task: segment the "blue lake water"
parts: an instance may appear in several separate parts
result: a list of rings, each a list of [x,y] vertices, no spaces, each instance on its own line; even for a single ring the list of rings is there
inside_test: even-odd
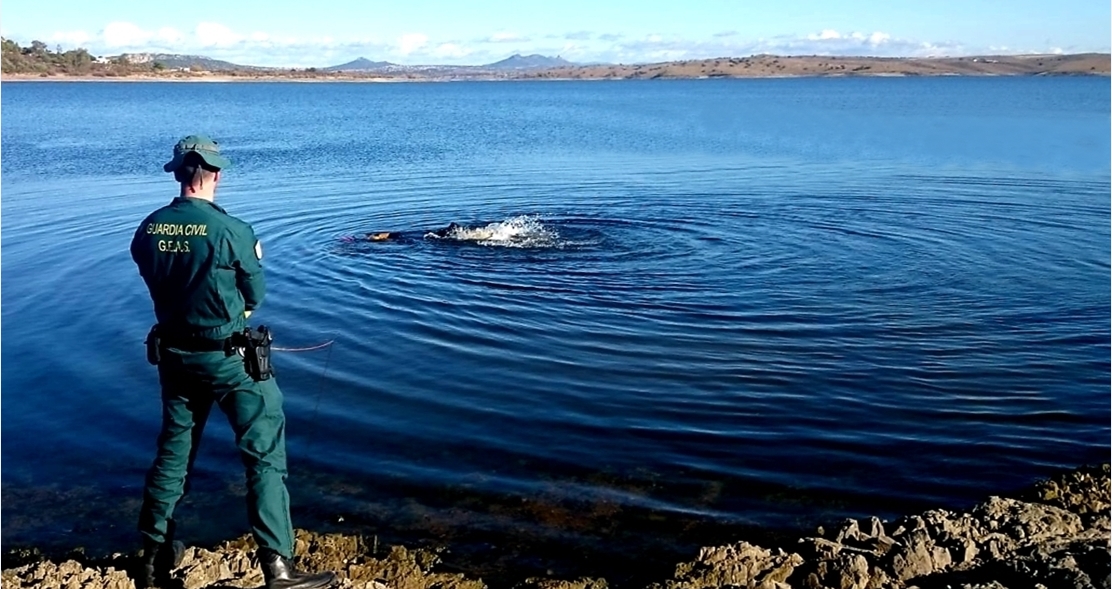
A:
[[[145,361],[142,342],[154,314],[126,247],[137,222],[177,193],[161,166],[178,136],[202,131],[218,138],[232,161],[217,202],[254,225],[264,245],[269,295],[255,319],[277,331],[280,347],[307,347],[335,339],[330,349],[275,354],[286,402],[295,526],[376,533],[397,541],[439,543],[520,557],[561,546],[582,560],[599,551],[670,555],[747,529],[804,530],[848,516],[893,516],[930,507],[964,508],[992,493],[1014,490],[1058,469],[1108,459],[1110,434],[1110,98],[1107,78],[870,78],[620,82],[351,84],[7,83],[2,88],[2,542],[124,550],[138,547],[133,525],[160,418],[156,373]],[[227,424],[216,414],[209,425],[192,492],[179,512],[189,540],[211,542],[245,532],[242,473]],[[451,221],[518,237],[465,243],[419,237]],[[393,243],[350,242],[349,237],[386,230],[415,232],[418,237]]]

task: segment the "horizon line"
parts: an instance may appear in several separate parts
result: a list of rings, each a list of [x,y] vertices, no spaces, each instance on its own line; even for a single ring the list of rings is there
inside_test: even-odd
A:
[[[665,63],[693,62],[720,59],[737,59],[756,58],[764,56],[782,58],[811,58],[818,57],[832,59],[917,60],[930,60],[1005,57],[1017,58],[1034,57],[1063,57],[1087,55],[1102,55],[1112,57],[1112,52],[1094,51],[1083,51],[1074,53],[1057,53],[1053,52],[1031,53],[974,53],[955,55],[915,56],[888,56],[861,54],[853,55],[840,55],[817,53],[786,54],[765,52],[742,55],[721,55],[709,57],[654,61],[606,62],[574,62],[566,60],[567,65],[554,67],[582,67],[616,65],[651,65]],[[482,67],[496,64],[514,57],[540,57],[546,59],[563,59],[559,55],[551,56],[535,53],[527,54],[515,53],[501,59],[491,62],[472,64],[421,63],[413,64],[405,64],[371,58],[361,55],[343,62],[324,66],[302,66],[280,65],[268,66],[234,62],[201,54],[181,53],[167,53],[152,51],[135,51],[109,55],[100,55],[94,56],[100,58],[121,57],[131,55],[159,55],[183,58],[197,58],[257,69],[282,69],[295,70],[324,69],[341,66],[361,60],[400,67],[438,67],[443,68]]]

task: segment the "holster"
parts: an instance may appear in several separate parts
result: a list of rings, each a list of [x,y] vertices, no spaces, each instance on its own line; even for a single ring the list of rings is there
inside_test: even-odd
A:
[[[231,349],[242,354],[245,370],[254,381],[264,381],[272,377],[274,372],[271,360],[271,350],[273,337],[267,326],[260,326],[256,329],[247,326],[242,332],[234,333],[228,340]]]

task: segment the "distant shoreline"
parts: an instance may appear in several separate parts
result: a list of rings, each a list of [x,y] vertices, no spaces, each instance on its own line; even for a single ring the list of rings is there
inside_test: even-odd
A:
[[[198,75],[187,77],[137,75],[117,76],[57,75],[44,76],[33,74],[5,74],[0,77],[0,82],[64,82],[109,83],[117,82],[128,83],[148,82],[173,83],[187,83],[272,82],[309,83],[336,82],[375,83],[398,83],[410,81],[433,81],[431,80],[405,80],[382,78],[299,78],[284,76],[263,76],[255,77],[214,75]]]
[[[665,62],[652,64],[582,65],[498,70],[474,66],[431,66],[423,68],[404,67],[351,71],[336,71],[309,69],[252,69],[206,71],[182,69],[153,73],[149,71],[93,74],[33,73],[1,73],[1,82],[51,81],[108,82],[335,82],[368,83],[482,81],[673,79],[728,79],[850,77],[920,77],[1089,76],[1108,77],[1112,71],[1112,57],[1108,54],[1075,54],[1071,55],[1028,55],[939,58],[903,58],[764,55]]]
[[[130,76],[108,77],[73,76],[59,75],[46,77],[17,75],[5,75],[0,78],[0,82],[25,83],[41,82],[46,83],[149,83],[281,83],[306,84],[329,83],[362,84],[446,83],[457,82],[541,82],[595,81],[600,82],[646,79],[642,78],[586,78],[564,77],[540,78],[408,78],[404,79],[392,78],[344,77],[299,78],[276,76],[252,77],[211,75],[207,76],[185,77]],[[797,74],[729,77],[723,76],[673,77],[663,78],[669,80],[716,80],[801,79],[894,78],[1009,78],[1032,77],[1072,78],[1085,77],[1111,77],[1108,72],[1093,74],[1066,74],[1044,75],[1020,74],[934,74],[928,75],[916,74],[882,73],[850,75],[831,75]]]

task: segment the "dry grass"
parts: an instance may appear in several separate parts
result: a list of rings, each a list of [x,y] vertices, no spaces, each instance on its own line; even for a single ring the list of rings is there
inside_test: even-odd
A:
[[[204,71],[125,74],[110,77],[33,74],[3,74],[6,81],[50,79],[61,80],[226,81],[310,81],[393,82],[413,81],[577,79],[581,80],[739,78],[819,76],[940,76],[947,75],[980,76],[1005,75],[1109,75],[1112,58],[1109,54],[1058,55],[993,56],[948,58],[900,58],[762,55],[747,57],[731,57],[632,65],[571,66],[545,69],[517,70],[492,70],[476,67],[354,72],[331,72],[315,70],[283,70],[279,69],[217,72]]]
[[[1109,75],[1111,57],[1107,54],[1079,54],[1074,55],[1002,56],[947,58],[896,58],[762,55],[743,58],[723,58],[636,65],[614,65],[565,67],[524,73],[523,77],[579,79],[731,78],[793,76],[960,75]]]

